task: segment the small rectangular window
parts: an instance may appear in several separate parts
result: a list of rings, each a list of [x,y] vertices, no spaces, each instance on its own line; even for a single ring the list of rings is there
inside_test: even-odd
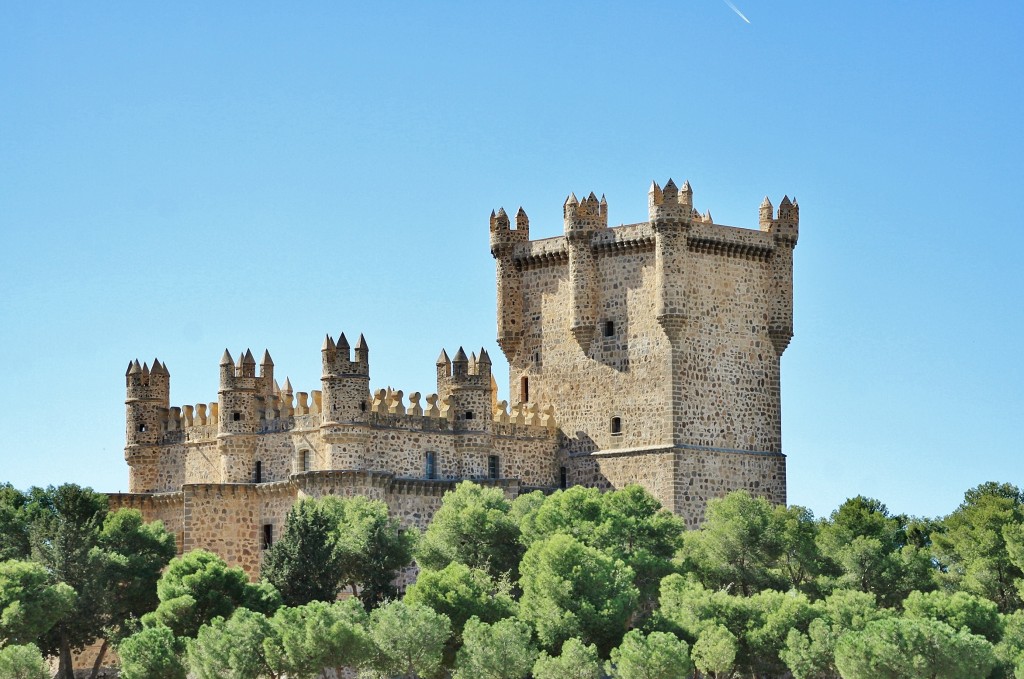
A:
[[[559,487],[562,489],[566,489],[568,486],[568,479],[567,468],[563,466],[564,467],[560,467],[560,474]]]
[[[233,413],[233,421],[241,421],[242,419],[242,413],[237,411],[236,411],[234,412]]]
[[[254,473],[255,483],[262,483],[262,461],[256,461],[255,466]]]
[[[436,479],[437,475],[436,452],[428,451],[425,455],[425,475],[427,479]]]
[[[473,420],[474,418],[474,412],[472,411],[467,411],[465,414],[465,420]]]
[[[615,326],[613,321],[609,320],[604,322],[603,327],[603,333],[604,337],[613,337],[615,333]]]
[[[310,471],[311,465],[311,454],[309,450],[305,450],[300,452],[301,458],[301,469],[304,473]]]
[[[266,550],[271,548],[273,543],[273,524],[263,524],[262,549]]]
[[[611,417],[611,435],[622,435],[622,426],[621,417]]]
[[[523,403],[529,402],[529,378],[526,376],[521,376],[521,388],[520,401]]]
[[[490,455],[488,459],[488,479],[498,479],[500,475],[500,464],[498,455]]]

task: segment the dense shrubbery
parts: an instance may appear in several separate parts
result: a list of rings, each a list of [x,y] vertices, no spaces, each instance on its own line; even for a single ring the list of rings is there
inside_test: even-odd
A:
[[[210,553],[197,551],[172,560],[157,583],[154,576],[166,562],[168,537],[160,527],[142,525],[137,514],[121,513],[104,518],[96,497],[73,487],[24,494],[0,486],[0,657],[19,676],[37,676],[37,648],[73,647],[90,634],[109,634],[118,644],[125,679],[180,679],[184,677],[316,677],[324,667],[356,667],[369,677],[579,677],[776,677],[790,674],[796,679],[915,677],[1024,677],[1024,496],[1014,485],[989,483],[970,490],[959,508],[943,519],[927,520],[892,514],[876,499],[853,497],[824,520],[799,507],[781,508],[739,491],[709,504],[705,527],[692,533],[638,486],[604,494],[580,487],[549,494],[532,493],[508,502],[500,490],[463,483],[450,493],[423,536],[399,529],[382,504],[363,499],[304,501],[290,513],[285,533],[268,558],[267,579],[257,585]],[[401,599],[390,584],[414,554],[420,575]],[[77,629],[70,612],[107,596],[100,621],[87,617]],[[70,564],[100,565],[96,578],[63,577]],[[333,599],[345,591],[357,596],[338,602]]]

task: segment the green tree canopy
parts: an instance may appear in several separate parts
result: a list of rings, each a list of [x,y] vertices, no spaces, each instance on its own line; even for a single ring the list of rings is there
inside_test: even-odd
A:
[[[121,663],[119,679],[186,679],[186,669],[182,661],[185,645],[183,640],[176,638],[168,627],[160,626],[146,628],[122,640],[116,647]]]
[[[542,650],[534,665],[532,672],[534,679],[600,679],[603,675],[596,645],[592,644],[586,646],[577,638],[570,638],[563,643],[560,654],[556,656],[550,656]]]
[[[978,679],[986,676],[998,664],[992,645],[982,637],[971,634],[965,630],[957,631],[942,622],[926,619],[888,618],[869,623],[863,630],[849,633],[841,637],[836,646],[835,657],[836,665],[844,679]]]
[[[602,654],[607,654],[619,641],[626,630],[627,622],[635,611],[639,593],[633,584],[633,571],[620,560],[615,560],[602,551],[587,546],[569,535],[557,534],[534,543],[526,553],[522,562],[520,617],[533,625],[543,646],[550,651],[556,651],[567,638],[578,637],[586,643],[595,643]]]
[[[264,648],[269,666],[276,675],[285,674],[291,679],[313,679],[320,676],[323,668],[333,668],[339,673],[343,667],[357,667],[369,658],[372,646],[365,628],[367,615],[357,599],[349,599],[344,601],[331,603],[315,601],[303,606],[280,608],[270,620],[272,632],[264,641]]]
[[[31,549],[28,528],[28,522],[24,515],[25,507],[28,502],[28,497],[8,483],[0,484],[0,562],[9,559],[25,559],[29,557]]]
[[[411,605],[425,605],[449,618],[455,637],[461,637],[464,626],[471,617],[477,617],[481,622],[490,623],[515,615],[516,605],[509,593],[507,583],[495,582],[487,572],[454,562],[438,571],[425,570],[420,572],[415,583],[408,588],[404,600]]]
[[[12,645],[0,649],[0,677],[7,679],[50,679],[50,673],[38,648],[30,644],[24,645]]]
[[[72,610],[77,595],[71,587],[64,583],[50,584],[49,572],[38,563],[15,560],[0,561],[0,646],[32,644],[42,635],[50,630],[56,622]]]
[[[187,654],[189,671],[198,679],[255,679],[272,675],[267,659],[264,642],[273,634],[273,629],[265,616],[244,608],[237,608],[229,618],[217,617],[201,627],[195,639],[188,643]]]
[[[401,601],[392,601],[374,610],[370,615],[369,634],[373,644],[372,655],[364,667],[370,675],[381,678],[401,677],[407,679],[418,677],[425,679],[436,676],[442,667],[444,650],[451,635],[451,626],[447,618],[425,606],[407,604]]]
[[[692,674],[694,666],[689,656],[689,648],[686,642],[669,633],[655,631],[646,636],[639,630],[633,630],[625,635],[620,646],[611,651],[611,660],[606,665],[609,676],[615,679],[676,679]]]
[[[341,588],[341,572],[343,557],[337,542],[336,517],[324,507],[322,502],[314,499],[303,499],[292,506],[287,515],[283,533],[265,554],[261,573],[280,593],[284,604],[288,606],[300,606],[315,600],[332,601],[336,598]]]
[[[956,630],[965,629],[994,643],[998,642],[1004,632],[997,605],[992,601],[964,592],[949,593],[940,591],[924,593],[915,591],[909,594],[903,603],[905,617],[913,619],[930,619],[943,622]]]
[[[462,563],[470,567],[486,571],[496,578],[508,573],[515,579],[519,562],[523,553],[518,525],[510,513],[511,506],[500,489],[482,487],[469,481],[464,481],[445,494],[441,505],[421,539],[416,551],[416,561],[423,569],[440,570],[452,562]]]
[[[464,643],[458,653],[457,668],[452,679],[520,679],[528,676],[539,654],[531,639],[532,631],[528,625],[513,618],[506,618],[492,624],[482,622],[473,616],[466,624],[463,637]]]

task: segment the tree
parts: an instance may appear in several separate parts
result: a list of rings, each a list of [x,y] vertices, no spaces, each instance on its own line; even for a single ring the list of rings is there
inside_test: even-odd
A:
[[[989,600],[963,592],[951,593],[936,591],[927,593],[912,592],[903,603],[905,617],[912,619],[931,619],[945,623],[954,629],[967,629],[973,634],[981,636],[994,644],[1003,636],[1003,625],[996,604]]]
[[[767,499],[752,496],[745,491],[735,491],[722,498],[714,499],[708,502],[705,523],[701,530],[684,535],[683,561],[685,569],[696,573],[701,582],[710,588],[731,588],[745,597],[763,589],[781,586],[781,580],[775,571],[783,550],[783,526]]]
[[[626,634],[618,648],[612,650],[610,662],[606,665],[609,676],[618,679],[677,679],[692,673],[694,667],[689,655],[689,648],[686,642],[669,633],[655,631],[646,636],[639,630],[633,630]]]
[[[199,679],[256,679],[267,676],[273,676],[266,658],[264,642],[274,632],[265,615],[242,608],[237,608],[230,618],[216,617],[208,624],[201,627],[195,639],[187,645],[188,670]]]
[[[186,679],[186,670],[181,658],[184,651],[184,645],[181,640],[177,639],[169,628],[163,625],[144,629],[122,640],[116,647],[121,661],[120,679]]]
[[[592,644],[586,646],[577,638],[570,638],[563,643],[560,655],[552,657],[542,650],[532,670],[534,679],[601,679],[602,674],[596,645]]]
[[[516,605],[509,593],[509,584],[494,581],[487,572],[454,562],[439,571],[424,570],[420,572],[415,583],[408,588],[404,600],[409,605],[424,605],[450,618],[454,635],[460,638],[466,622],[472,617],[477,617],[481,622],[492,623],[515,614]]]
[[[873,594],[850,590],[838,590],[824,600],[813,603],[815,618],[809,624],[806,632],[796,629],[790,630],[785,640],[785,647],[779,655],[796,679],[839,679],[839,673],[835,665],[835,646],[839,638],[847,632],[862,630],[869,622],[889,616],[889,610],[878,608]]]
[[[10,645],[22,645],[34,643],[39,637],[50,630],[54,624],[72,609],[77,595],[71,587],[64,583],[50,584],[49,574],[44,567],[36,563],[14,560],[0,561],[0,648]]]
[[[836,646],[835,658],[836,666],[844,679],[975,679],[986,676],[998,664],[992,645],[982,637],[971,634],[965,630],[956,631],[944,623],[926,619],[888,618],[869,623],[862,631],[849,633],[840,638]]]
[[[607,654],[619,641],[626,630],[626,623],[635,610],[639,594],[633,583],[633,571],[621,561],[613,559],[602,551],[586,546],[571,536],[556,534],[531,545],[522,562],[520,617],[534,625],[542,645],[550,651],[555,651],[569,638],[578,637],[586,643],[595,643],[601,653]]]
[[[453,561],[486,571],[495,579],[507,573],[515,578],[523,548],[519,540],[519,527],[510,514],[510,505],[499,488],[483,488],[469,481],[463,481],[453,490],[445,493],[441,505],[421,539],[416,551],[416,561],[422,569],[440,570]]]
[[[358,496],[350,498],[327,497],[323,499],[325,510],[335,518],[334,536],[340,556],[340,583],[349,587],[368,609],[375,607],[386,598],[392,598],[398,593],[392,583],[400,571],[411,564],[418,533],[415,529],[402,529],[398,520],[391,516],[386,503]]]
[[[27,496],[16,489],[8,483],[0,484],[0,562],[10,559],[28,559],[31,550],[27,522],[24,512],[28,500]]]
[[[717,624],[703,629],[694,645],[691,654],[694,665],[699,672],[709,677],[730,676],[734,667],[737,651],[737,641],[735,636],[724,626]]]
[[[24,645],[11,645],[0,649],[0,677],[7,679],[49,679],[50,673],[38,648],[30,644]]]
[[[194,550],[172,560],[157,583],[157,595],[160,602],[155,611],[142,618],[145,627],[165,625],[177,636],[195,638],[201,626],[217,617],[229,617],[237,607],[245,607],[259,612],[272,614],[281,603],[275,589],[266,584],[251,584],[242,569],[228,567],[219,556],[204,550]]]
[[[319,676],[324,668],[334,668],[340,676],[342,666],[356,667],[368,659],[372,646],[364,626],[367,616],[357,599],[329,603],[316,601],[299,607],[281,607],[270,620],[272,634],[263,642],[268,665],[275,674],[285,674],[291,679],[313,679]]]
[[[377,677],[429,678],[434,676],[441,670],[444,648],[451,635],[450,623],[446,617],[433,611],[426,606],[408,605],[400,601],[393,601],[374,610],[370,615],[369,634],[374,646],[372,656],[365,665],[368,672]]]
[[[909,540],[907,528],[911,521],[904,515],[891,516],[885,505],[877,500],[859,496],[845,501],[821,527],[818,536],[818,547],[831,563],[836,586],[874,593],[883,606],[896,606],[913,590],[927,591],[935,588],[934,575],[929,550],[920,548]]]
[[[304,499],[292,506],[287,515],[283,534],[265,554],[261,573],[280,593],[284,604],[288,606],[300,606],[315,600],[332,601],[336,598],[341,588],[340,576],[343,560],[336,533],[337,518],[324,507],[322,502],[312,499]]]
[[[513,618],[506,618],[492,624],[482,622],[473,616],[466,624],[463,637],[464,643],[458,654],[457,667],[453,679],[519,679],[528,676],[539,653],[531,640],[532,632],[529,626]]]
[[[794,505],[789,507],[779,506],[774,508],[775,520],[779,525],[781,547],[775,570],[785,584],[784,588],[794,588],[812,595],[820,594],[817,579],[822,571],[823,560],[816,541],[819,525],[809,509]]]
[[[944,584],[951,589],[958,589],[987,598],[995,602],[1004,614],[1021,607],[1022,599],[1015,585],[1017,579],[1024,577],[1024,571],[1012,560],[1004,535],[1004,528],[1022,523],[1024,519],[1024,494],[1014,485],[989,482],[968,490],[961,505],[942,521],[943,530],[933,534],[934,551],[942,566]]]

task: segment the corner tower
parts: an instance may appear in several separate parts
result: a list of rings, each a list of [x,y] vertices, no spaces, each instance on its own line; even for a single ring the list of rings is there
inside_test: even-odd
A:
[[[608,203],[591,193],[583,202],[570,195],[563,207],[564,236],[541,240],[513,239],[492,219],[492,253],[498,261],[499,342],[509,361],[512,401],[552,403],[564,438],[562,463],[568,482],[606,488],[640,482],[694,527],[702,520],[706,501],[740,488],[785,503],[785,458],[782,453],[779,360],[792,334],[792,252],[798,236],[798,206],[785,197],[776,216],[769,201],[762,202],[758,230],[715,224],[709,211],[696,211],[689,181],[678,186],[671,180],[650,184],[648,221],[608,228]],[[514,328],[514,342],[500,341]]]

